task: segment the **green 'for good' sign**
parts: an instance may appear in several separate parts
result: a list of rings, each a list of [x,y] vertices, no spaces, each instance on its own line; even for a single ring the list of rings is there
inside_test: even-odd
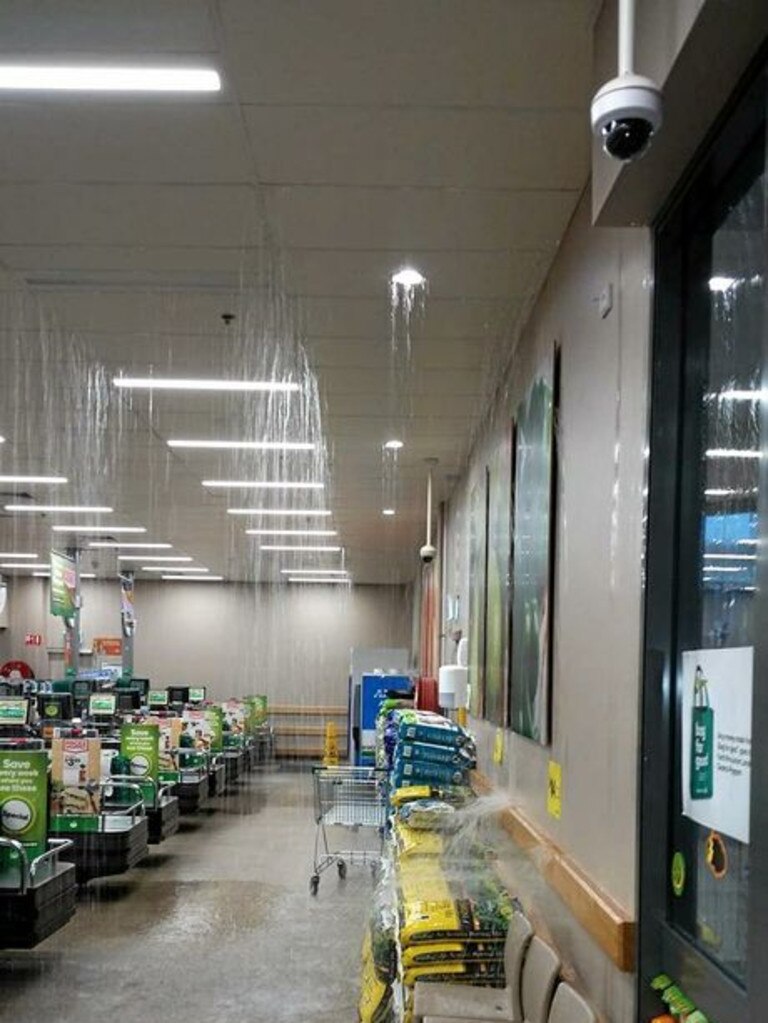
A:
[[[210,737],[210,747],[212,751],[221,751],[223,748],[223,711],[221,707],[213,707],[205,709],[205,718],[208,725]]]
[[[0,757],[0,835],[22,843],[30,860],[46,852],[47,828],[47,785],[48,757],[46,751],[32,751],[4,752]],[[18,854],[0,850],[0,865],[5,868],[18,858]]]
[[[121,741],[120,752],[130,763],[130,775],[134,777],[139,785],[143,781],[157,781],[159,770],[159,747],[160,731],[156,725],[148,725],[126,724],[121,727]],[[142,790],[146,796],[153,786],[147,786],[147,791],[142,785]]]

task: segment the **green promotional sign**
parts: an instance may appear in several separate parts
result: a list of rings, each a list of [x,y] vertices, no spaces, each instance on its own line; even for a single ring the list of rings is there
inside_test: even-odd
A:
[[[223,750],[223,711],[221,707],[212,707],[205,710],[205,718],[210,730],[210,749],[215,752]]]
[[[200,703],[205,702],[206,696],[206,687],[189,687],[189,703]]]
[[[149,689],[147,698],[149,707],[166,707],[168,704],[168,694],[166,690],[159,690]]]
[[[7,751],[0,755],[0,834],[9,839],[14,839],[23,845],[30,860],[42,855],[46,850],[48,823],[47,817],[48,783],[48,756],[45,750],[29,751]],[[0,873],[5,873],[6,869],[18,862],[18,853],[2,849],[0,853]]]
[[[693,800],[711,800],[714,792],[714,713],[709,704],[708,684],[701,668],[697,666],[694,684],[694,703],[692,713],[690,784],[690,795]]]
[[[130,764],[129,774],[140,784],[144,780],[157,781],[159,773],[160,747],[159,749],[160,731],[156,725],[124,724],[121,729],[120,753]],[[143,795],[152,797],[154,785],[142,786]]]
[[[245,728],[246,734],[252,734],[258,728],[266,724],[268,719],[268,699],[266,695],[247,696],[244,700],[246,707]]]
[[[77,579],[77,572],[75,559],[65,554],[52,550],[50,556],[50,611],[51,615],[68,619],[74,618],[76,611]]]

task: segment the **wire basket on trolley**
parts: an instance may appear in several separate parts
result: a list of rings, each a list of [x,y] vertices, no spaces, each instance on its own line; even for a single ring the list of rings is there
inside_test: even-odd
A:
[[[317,894],[321,874],[335,864],[340,878],[345,878],[348,864],[370,865],[374,874],[381,861],[386,820],[386,770],[370,767],[333,766],[313,768],[314,812],[316,824],[313,873],[310,879],[310,893]],[[328,829],[339,827],[355,832],[369,831],[375,836],[375,842],[347,849],[331,848]]]

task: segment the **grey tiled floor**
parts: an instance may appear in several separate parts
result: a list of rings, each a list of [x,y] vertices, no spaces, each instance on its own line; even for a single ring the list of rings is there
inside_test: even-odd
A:
[[[187,819],[183,831],[152,851],[143,865],[123,876],[91,883],[81,892],[77,915],[64,929],[30,952],[0,952],[0,1018],[20,1023],[133,1023],[159,1019],[166,1023],[247,1023],[351,1023],[355,1020],[363,929],[373,893],[370,872],[351,867],[346,882],[339,882],[334,871],[324,874],[317,899],[308,894],[314,831],[309,773],[277,769],[242,779],[234,792],[215,801],[212,809]]]

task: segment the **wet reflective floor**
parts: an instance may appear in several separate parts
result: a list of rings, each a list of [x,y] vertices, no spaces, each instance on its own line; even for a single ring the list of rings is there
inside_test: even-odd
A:
[[[277,1023],[352,1023],[356,1018],[361,942],[374,887],[369,870],[351,866],[343,883],[332,870],[323,875],[317,898],[309,895],[314,835],[311,774],[301,770],[278,769],[248,775],[227,795],[213,801],[209,809],[183,819],[180,833],[151,850],[143,864],[123,876],[91,882],[81,890],[76,917],[62,930],[30,952],[0,952],[0,1019],[23,1023],[105,1023],[135,1023],[147,1020],[222,1023],[238,1020]]]

